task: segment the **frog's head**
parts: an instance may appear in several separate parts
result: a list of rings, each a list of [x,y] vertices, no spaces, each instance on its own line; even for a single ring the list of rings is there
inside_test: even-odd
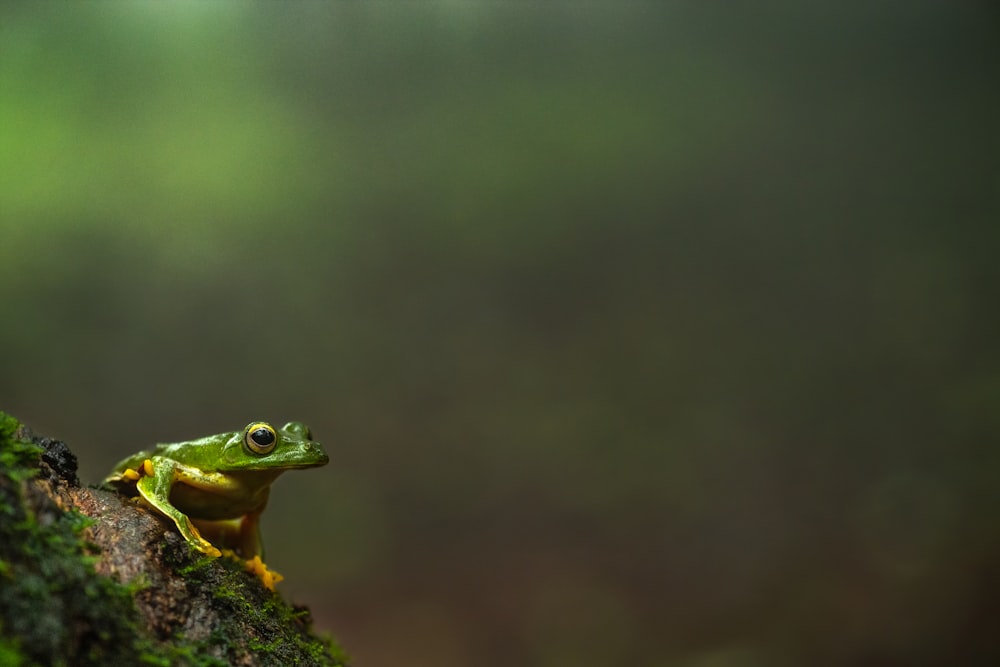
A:
[[[291,422],[277,430],[268,422],[255,421],[247,425],[241,432],[235,433],[225,442],[221,456],[222,469],[237,470],[283,470],[315,467],[326,465],[330,459],[318,443],[312,440],[310,429],[302,422]]]

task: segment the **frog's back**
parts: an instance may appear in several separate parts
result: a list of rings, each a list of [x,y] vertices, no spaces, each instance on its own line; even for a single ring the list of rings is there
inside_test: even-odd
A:
[[[135,483],[135,475],[125,474],[127,470],[138,471],[143,464],[145,460],[160,456],[182,460],[196,456],[199,452],[210,451],[208,448],[216,446],[222,441],[235,435],[229,433],[216,436],[210,436],[190,441],[175,443],[165,443],[157,444],[153,448],[135,453],[117,463],[104,481],[104,483],[126,485]],[[199,467],[210,469],[207,461],[203,462]]]

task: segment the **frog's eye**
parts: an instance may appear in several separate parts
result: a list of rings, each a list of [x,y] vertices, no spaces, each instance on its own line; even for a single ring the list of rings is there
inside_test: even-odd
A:
[[[244,438],[245,443],[251,452],[263,455],[270,453],[275,447],[277,440],[276,432],[270,424],[261,422],[252,424],[247,429]]]

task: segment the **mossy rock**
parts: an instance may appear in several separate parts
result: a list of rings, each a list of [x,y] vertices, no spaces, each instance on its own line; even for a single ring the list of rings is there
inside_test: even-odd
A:
[[[76,475],[76,458],[64,443],[35,435],[12,417],[0,411],[0,667],[27,665],[215,665],[309,665],[346,666],[344,654],[331,640],[314,635],[308,609],[290,606],[237,562],[226,558],[208,558],[191,549],[169,523],[129,500],[107,490],[81,487]]]

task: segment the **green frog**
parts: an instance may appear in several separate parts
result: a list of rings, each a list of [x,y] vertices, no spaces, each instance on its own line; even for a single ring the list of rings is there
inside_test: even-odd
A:
[[[329,462],[328,456],[312,438],[309,428],[300,422],[290,422],[278,430],[266,422],[254,421],[238,432],[230,432],[185,442],[158,445],[151,450],[139,452],[119,462],[104,481],[128,496],[140,496],[156,510],[173,521],[181,534],[194,548],[212,557],[225,554],[245,559],[248,569],[256,573],[269,589],[281,579],[280,575],[267,569],[261,560],[262,548],[259,531],[259,517],[266,507],[271,483],[285,471],[322,466]]]

